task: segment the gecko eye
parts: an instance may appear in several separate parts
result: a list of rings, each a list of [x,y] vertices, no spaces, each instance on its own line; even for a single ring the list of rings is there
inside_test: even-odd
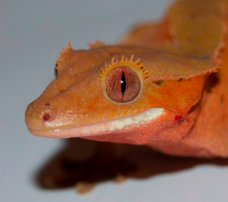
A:
[[[141,85],[140,80],[136,72],[127,67],[118,67],[109,72],[109,73],[106,78],[105,85],[106,92],[109,98],[116,102],[123,103],[129,102],[135,99],[139,93],[141,88]]]

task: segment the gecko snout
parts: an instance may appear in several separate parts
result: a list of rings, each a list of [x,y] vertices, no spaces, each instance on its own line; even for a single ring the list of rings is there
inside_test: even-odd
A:
[[[33,102],[28,106],[26,110],[25,117],[26,124],[29,130],[34,130],[38,131],[47,129],[47,128],[54,119],[54,117],[52,113],[50,108],[51,104],[48,102],[42,103],[37,103],[35,102],[37,101]]]

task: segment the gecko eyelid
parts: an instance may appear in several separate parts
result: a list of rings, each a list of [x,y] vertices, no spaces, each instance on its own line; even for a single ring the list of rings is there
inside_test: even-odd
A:
[[[110,63],[110,64],[105,63],[104,67],[101,70],[101,71],[99,75],[102,83],[103,82],[104,82],[108,74],[114,69],[121,66],[128,67],[132,69],[143,79],[145,79],[149,77],[148,72],[144,67],[144,64],[140,62],[140,58],[136,60],[134,60],[134,55],[130,55],[132,56],[129,58],[128,58],[123,55],[121,59],[119,60],[114,57],[112,59]]]

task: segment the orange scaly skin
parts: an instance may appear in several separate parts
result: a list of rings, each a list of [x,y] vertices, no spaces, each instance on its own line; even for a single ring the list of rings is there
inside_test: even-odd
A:
[[[226,49],[228,45],[227,22],[227,0],[178,0],[168,10],[164,19],[159,23],[149,23],[137,26],[124,38],[119,45],[111,45],[107,46],[100,42],[90,44],[91,50],[73,50],[70,45],[60,53],[56,67],[58,75],[56,79],[50,83],[41,96],[27,107],[26,114],[26,123],[30,131],[34,134],[40,136],[58,138],[79,137],[93,140],[134,144],[144,144],[167,154],[183,156],[208,157],[228,157],[228,111],[227,107],[228,94],[226,89],[228,77],[228,53]]]

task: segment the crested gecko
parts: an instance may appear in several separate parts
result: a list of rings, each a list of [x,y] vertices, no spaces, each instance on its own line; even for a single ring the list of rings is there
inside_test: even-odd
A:
[[[140,24],[134,28],[116,45],[106,45],[101,42],[91,44],[89,50],[74,50],[69,43],[67,48],[63,48],[56,63],[57,77],[47,87],[40,97],[28,105],[25,116],[27,127],[34,135],[55,138],[65,138],[76,137],[93,140],[141,145],[147,145],[154,149],[171,155],[201,157],[205,158],[214,157],[228,157],[228,52],[226,48],[228,44],[228,35],[227,31],[228,19],[228,0],[177,0],[169,7],[164,17],[158,22]]]

